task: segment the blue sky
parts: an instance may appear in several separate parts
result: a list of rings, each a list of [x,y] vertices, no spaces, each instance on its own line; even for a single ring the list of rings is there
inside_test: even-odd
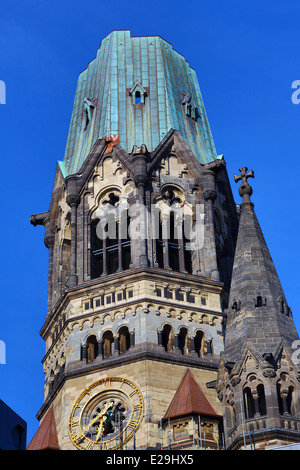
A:
[[[43,245],[44,232],[42,227],[32,227],[29,222],[30,214],[48,211],[57,160],[63,160],[78,75],[95,56],[102,39],[113,30],[130,30],[132,36],[160,35],[184,56],[197,73],[217,151],[225,157],[235,199],[240,202],[233,176],[241,166],[247,166],[255,171],[252,200],[296,323],[300,332],[299,259],[298,161],[300,157],[300,106],[292,103],[292,82],[300,79],[300,42],[299,27],[300,5],[297,0],[235,1],[169,0],[135,1],[102,0],[72,1],[5,0],[1,3],[0,20],[0,79],[6,83],[6,105],[0,105],[0,141],[2,197],[0,202],[2,217],[1,244],[1,290],[0,339],[6,344],[6,364],[0,364],[0,398],[28,422],[28,443],[39,426],[35,416],[43,401],[43,375],[41,361],[46,347],[39,335],[46,311],[48,250]]]

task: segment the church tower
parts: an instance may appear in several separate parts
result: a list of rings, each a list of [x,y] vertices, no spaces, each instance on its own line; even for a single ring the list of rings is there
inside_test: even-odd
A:
[[[299,339],[288,304],[254,210],[254,204],[250,199],[252,189],[247,180],[254,177],[254,172],[244,168],[240,169],[241,175],[235,175],[235,182],[243,181],[238,191],[241,197],[239,229],[236,246],[226,324],[225,348],[221,355],[219,374],[217,384],[217,390],[223,405],[223,411],[226,449],[253,448],[257,449],[279,445],[289,444],[300,441],[300,408],[300,367],[292,357]]]
[[[46,344],[46,352],[42,362],[45,375],[44,401],[37,415],[40,426],[29,448],[58,448],[64,450],[220,448],[223,444],[223,412],[227,446],[235,446],[238,441],[234,422],[228,421],[225,403],[226,389],[230,389],[234,370],[238,376],[244,368],[239,355],[244,351],[248,332],[230,315],[233,308],[245,309],[244,299],[255,295],[259,304],[248,316],[255,322],[255,311],[264,313],[266,298],[273,317],[269,319],[270,334],[274,331],[275,348],[271,337],[259,359],[264,371],[275,370],[280,359],[288,381],[288,410],[294,409],[289,396],[297,391],[296,377],[289,362],[289,342],[296,337],[291,314],[273,271],[248,293],[244,292],[238,276],[247,266],[247,255],[241,263],[236,261],[242,248],[236,249],[238,226],[242,230],[245,209],[241,206],[240,220],[232,194],[223,157],[217,155],[195,72],[181,55],[160,37],[131,37],[130,31],[115,31],[103,40],[95,58],[79,76],[64,159],[57,164],[49,210],[31,217],[31,224],[45,226],[44,242],[49,251],[47,312],[40,333]],[[224,353],[225,318],[229,331]],[[280,394],[286,383],[276,381]],[[271,388],[264,382],[266,399]],[[267,257],[266,273],[272,264]],[[251,343],[248,350],[257,357]],[[237,265],[232,274],[234,258]],[[259,232],[260,249],[263,241]],[[264,248],[261,256],[268,256]],[[282,398],[281,408],[287,404]]]

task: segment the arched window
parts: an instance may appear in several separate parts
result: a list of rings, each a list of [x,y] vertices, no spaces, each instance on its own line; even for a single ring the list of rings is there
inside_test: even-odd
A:
[[[113,335],[111,331],[106,331],[103,335],[103,357],[106,358],[110,357],[112,354],[112,346],[114,342],[114,340]]]
[[[254,417],[266,415],[267,413],[264,386],[262,383],[259,383],[253,391],[248,387],[244,387],[244,404],[246,419],[250,419]],[[253,377],[252,382],[257,380]],[[251,377],[250,380],[251,382]]]
[[[95,335],[91,335],[87,340],[87,362],[90,363],[94,361],[96,359],[98,351],[98,343]]]
[[[95,278],[127,269],[129,269],[131,260],[130,245],[130,240],[128,230],[130,219],[127,210],[118,211],[117,206],[120,197],[112,191],[102,203],[103,215],[99,218],[92,220],[90,228],[91,240],[91,279]],[[109,208],[105,213],[105,207]]]
[[[131,344],[130,343],[130,334],[128,328],[128,327],[123,326],[119,331],[119,350],[120,354],[122,354],[129,350]]]
[[[165,351],[170,351],[173,349],[174,341],[173,330],[171,326],[171,325],[165,325],[162,332],[162,346],[164,347]]]
[[[258,398],[258,402],[259,412],[261,416],[266,415],[267,413],[266,401],[265,397],[265,393],[263,384],[259,384],[257,387]]]
[[[170,269],[174,271],[192,273],[192,253],[190,240],[185,236],[192,233],[191,216],[183,213],[183,201],[179,190],[168,188],[163,191],[163,196],[156,208],[158,215],[154,220],[159,225],[155,227],[156,239],[156,260],[159,268]]]
[[[278,404],[279,408],[279,413],[282,414],[286,414],[293,415],[295,414],[294,403],[294,387],[290,384],[287,388],[283,388],[281,383],[279,382],[277,385]]]
[[[204,345],[204,332],[202,331],[197,331],[194,341],[195,343],[195,352],[197,353],[198,357],[203,357]]]
[[[178,347],[183,355],[187,355],[189,351],[190,341],[188,337],[188,330],[185,328],[181,328],[178,335]]]
[[[243,392],[244,396],[244,410],[245,408],[246,419],[249,419],[254,417],[255,413],[255,405],[253,396],[250,388],[249,387],[245,387]]]

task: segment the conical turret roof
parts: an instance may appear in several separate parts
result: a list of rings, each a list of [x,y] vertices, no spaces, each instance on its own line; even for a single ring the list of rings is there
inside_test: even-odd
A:
[[[236,181],[243,180],[239,192],[243,199],[241,207],[239,227],[232,276],[226,329],[225,348],[224,355],[228,361],[236,362],[241,359],[241,355],[246,343],[261,356],[266,353],[274,353],[279,343],[284,339],[286,344],[291,344],[298,337],[292,317],[291,311],[287,304],[283,290],[265,239],[254,210],[254,205],[250,200],[252,189],[247,182],[247,178],[255,176],[253,172],[247,172],[247,168],[242,168],[240,176],[235,176]]]
[[[210,403],[195,380],[189,368],[187,370],[171,402],[163,418],[163,420],[190,415],[203,415],[215,417],[219,417],[219,416]]]
[[[58,439],[57,435],[55,419],[54,414],[53,407],[51,407],[38,429],[28,446],[26,450],[59,450]]]

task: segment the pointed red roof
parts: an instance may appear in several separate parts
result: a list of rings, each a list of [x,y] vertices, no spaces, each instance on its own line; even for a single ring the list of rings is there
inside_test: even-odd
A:
[[[195,380],[189,368],[187,370],[162,420],[193,414],[210,416],[215,417],[221,417],[214,409]]]
[[[35,434],[32,439],[27,448],[27,450],[59,450],[58,440],[57,436],[55,419],[54,414],[53,407],[51,407]]]

